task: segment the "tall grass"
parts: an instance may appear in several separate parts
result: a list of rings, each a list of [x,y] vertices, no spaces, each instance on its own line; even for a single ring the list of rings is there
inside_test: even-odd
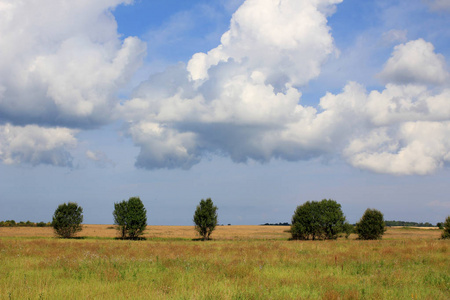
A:
[[[184,240],[163,240],[129,241],[97,239],[66,240],[47,238],[38,239],[20,238],[0,238],[0,299],[226,299],[450,299],[450,241],[438,240],[433,238],[417,239],[400,238],[377,241],[362,241],[341,239],[336,241],[297,241],[275,240],[226,240],[203,242]]]

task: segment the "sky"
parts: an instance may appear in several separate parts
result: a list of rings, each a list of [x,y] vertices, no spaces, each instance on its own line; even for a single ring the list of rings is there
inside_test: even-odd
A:
[[[246,225],[289,222],[296,207],[307,201],[333,199],[340,203],[349,223],[356,223],[367,208],[376,208],[384,214],[385,219],[435,223],[444,221],[450,213],[450,61],[450,0],[189,0],[79,0],[0,0],[0,220],[49,221],[60,203],[75,202],[84,208],[84,224],[112,224],[114,203],[138,195],[146,206],[149,225],[192,225],[192,215],[201,199],[211,198],[218,208],[219,224]]]

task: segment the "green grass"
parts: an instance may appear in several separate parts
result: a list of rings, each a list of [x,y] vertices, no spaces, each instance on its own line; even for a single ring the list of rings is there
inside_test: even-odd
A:
[[[348,240],[326,241],[286,241],[280,240],[214,241],[204,242],[180,240],[163,240],[129,241],[97,239],[70,240],[54,239],[28,239],[0,238],[0,299],[232,299],[450,299],[450,241],[430,239],[365,241]]]

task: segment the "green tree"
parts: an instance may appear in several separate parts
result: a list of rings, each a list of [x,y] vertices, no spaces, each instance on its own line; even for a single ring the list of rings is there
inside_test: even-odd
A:
[[[122,239],[139,239],[140,236],[143,235],[145,229],[147,225],[147,213],[145,208],[142,202],[139,197],[131,197],[128,201],[124,200],[121,202],[114,204],[114,210],[113,212],[114,222],[118,227],[119,232]]]
[[[199,204],[196,208],[193,218],[193,223],[194,221],[196,231],[201,235],[203,240],[209,240],[211,234],[215,228],[218,222],[217,207],[214,205],[212,200],[209,198],[205,200],[203,198]]]
[[[444,230],[441,237],[443,238],[441,239],[450,239],[450,216],[448,216],[445,221],[443,225],[444,229]]]
[[[367,209],[364,214],[360,220],[356,225],[355,231],[358,235],[358,239],[370,240],[381,239],[383,234],[386,230],[383,214],[379,211],[375,209]]]
[[[56,234],[57,235],[63,238],[70,238],[74,236],[78,232],[82,230],[81,224],[83,220],[83,208],[76,203],[70,202],[59,205],[55,211],[52,220],[52,226]]]
[[[330,199],[328,200],[325,199],[319,202],[319,206],[321,221],[321,226],[323,233],[323,239],[337,239],[339,233],[344,232],[344,225],[346,220],[344,215],[341,209],[341,205],[335,201]]]
[[[318,229],[318,218],[315,207],[316,205],[314,201],[312,202],[308,201],[305,203],[297,207],[292,218],[291,225],[291,231],[292,239],[299,240],[306,240],[310,238],[315,239]]]
[[[291,225],[291,231],[292,239],[302,240],[306,240],[310,239],[314,240],[319,239],[336,239],[339,233],[344,232],[345,217],[341,209],[341,205],[335,201],[330,199],[324,199],[321,201],[308,201],[297,207],[292,218]]]
[[[47,223],[41,221],[41,222],[36,223],[36,226],[39,227],[46,227],[47,225]]]
[[[126,221],[127,217],[127,205],[128,201],[124,200],[121,202],[115,203],[114,206],[113,216],[114,218],[114,224],[118,225],[118,229],[120,234],[120,238],[124,240],[127,236],[127,225]]]

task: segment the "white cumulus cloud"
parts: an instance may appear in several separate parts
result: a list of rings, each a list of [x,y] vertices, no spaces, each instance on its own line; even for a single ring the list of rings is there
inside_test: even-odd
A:
[[[0,0],[0,117],[9,122],[19,124],[35,123],[39,124],[78,127],[90,127],[99,125],[109,120],[110,111],[117,101],[115,94],[126,82],[140,64],[145,53],[145,44],[135,37],[128,37],[122,42],[117,32],[117,25],[110,11],[118,4],[131,1],[108,0],[96,1],[70,1],[66,0],[18,1]]]
[[[316,109],[298,105],[302,93],[293,86],[303,85],[319,75],[321,65],[335,49],[326,17],[333,9],[338,0],[321,1],[313,0],[293,1],[265,0],[261,1],[247,0],[235,13],[231,21],[230,30],[223,35],[219,46],[208,52],[195,54],[186,66],[182,65],[175,66],[160,74],[153,76],[136,90],[134,97],[118,108],[118,114],[124,116],[129,123],[128,133],[141,150],[135,165],[145,168],[188,168],[199,162],[202,156],[208,153],[217,153],[229,156],[235,161],[244,162],[248,159],[267,161],[274,157],[296,160],[311,157],[323,152],[329,143],[322,143],[320,126],[324,126],[330,131],[328,122],[322,118],[316,119]]]
[[[450,142],[447,137],[450,135],[450,122],[408,122],[399,124],[397,127],[391,128],[383,127],[374,129],[368,134],[361,138],[352,140],[349,146],[344,150],[350,163],[354,166],[359,168],[366,169],[380,173],[386,173],[400,175],[408,175],[417,174],[422,175],[429,174],[440,168],[446,163],[450,163]]]
[[[344,132],[343,137],[347,140],[341,155],[352,165],[359,168],[381,173],[386,173],[399,175],[424,174],[432,173],[449,162],[450,158],[450,142],[447,137],[450,133],[450,89],[435,93],[422,86],[388,84],[382,92],[374,91],[368,92],[362,87],[355,83],[349,83],[341,94],[335,95],[330,94],[323,98],[320,103],[324,101],[334,103],[334,107],[327,107],[327,113],[345,117],[345,124],[352,124],[352,129]],[[354,97],[357,95],[355,102],[345,101]],[[342,124],[334,123],[342,128]]]
[[[418,84],[441,84],[445,82],[449,79],[449,74],[446,69],[445,58],[440,54],[436,54],[434,51],[434,47],[431,43],[427,42],[422,39],[418,39],[407,43],[396,46],[392,55],[389,59],[380,75],[381,78],[387,82],[403,84],[413,83]]]
[[[190,168],[208,154],[226,155],[236,162],[244,162],[249,159],[266,162],[272,159],[299,160],[323,156],[341,156],[353,166],[375,172],[402,175],[432,173],[449,162],[450,144],[446,138],[450,132],[450,91],[444,83],[448,77],[443,56],[435,53],[433,45],[420,39],[396,46],[381,75],[386,82],[384,89],[369,91],[356,82],[349,82],[339,94],[327,93],[316,107],[302,105],[302,86],[319,75],[321,65],[335,50],[326,18],[338,1],[287,1],[268,0],[260,1],[248,0],[234,13],[229,31],[224,34],[219,46],[206,53],[196,53],[187,65],[179,64],[151,77],[140,85],[130,100],[118,106],[116,112],[128,121],[128,133],[140,150],[136,163],[138,167],[150,169],[161,168]],[[396,40],[404,40],[406,32],[390,32]]]
[[[450,162],[450,79],[444,56],[435,52],[433,44],[422,39],[406,42],[406,31],[392,29],[383,36],[390,43],[403,43],[395,47],[379,76],[386,85],[377,90],[368,90],[357,82],[348,82],[340,93],[325,93],[317,107],[302,104],[302,89],[320,74],[322,66],[333,53],[337,53],[327,20],[342,0],[246,0],[233,15],[229,30],[224,33],[218,46],[205,53],[195,53],[188,62],[175,65],[141,83],[128,100],[120,103],[115,95],[139,66],[146,52],[145,44],[135,37],[120,39],[115,21],[110,11],[116,5],[130,1],[111,0],[91,1],[51,1],[29,2],[0,0],[0,150],[0,160],[7,164],[49,164],[69,167],[73,164],[70,150],[77,146],[76,129],[97,127],[114,119],[124,120],[126,133],[140,149],[136,162],[137,167],[149,169],[170,168],[188,169],[210,155],[224,155],[236,162],[251,160],[266,162],[276,158],[287,160],[304,160],[316,157],[341,157],[354,167],[380,173],[403,175],[432,173]],[[112,163],[104,152],[88,150],[85,154],[86,158],[104,166]]]
[[[187,68],[193,80],[202,80],[208,78],[208,70],[222,62],[234,61],[255,71],[264,72],[267,82],[275,86],[283,86],[287,83],[294,85],[301,85],[318,76],[320,72],[320,66],[334,50],[333,40],[331,36],[326,17],[322,10],[341,2],[342,0],[277,1],[273,0],[247,0],[233,15],[230,25],[230,29],[222,36],[220,45],[206,53],[196,53],[189,62]]]
[[[71,166],[71,157],[68,151],[77,143],[70,128],[94,128],[111,121],[112,109],[118,102],[117,93],[127,82],[141,64],[146,51],[146,45],[136,37],[128,37],[122,40],[117,31],[117,25],[111,11],[116,5],[132,3],[132,0],[100,0],[96,1],[82,0],[50,0],[30,1],[0,0],[0,123],[2,130],[1,158],[4,163],[52,164],[58,166]]]
[[[26,164],[33,165],[46,164],[65,167],[72,167],[72,157],[68,149],[72,149],[78,144],[75,137],[76,131],[71,129],[58,127],[56,128],[47,128],[34,125],[20,126],[14,126],[10,124],[0,125],[0,160],[6,164]]]

